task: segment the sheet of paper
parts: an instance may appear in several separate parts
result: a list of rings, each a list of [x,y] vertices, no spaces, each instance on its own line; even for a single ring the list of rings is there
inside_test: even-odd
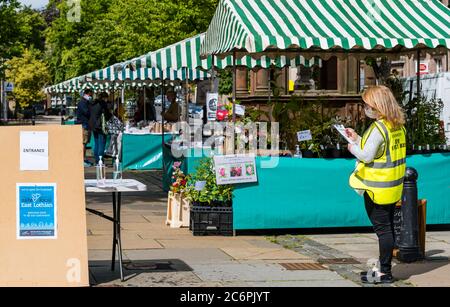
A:
[[[49,165],[48,159],[49,159],[48,143],[49,139],[48,132],[37,132],[21,131],[20,136],[20,171],[48,171]]]
[[[343,125],[334,125],[334,128],[346,139],[348,143],[355,145],[356,143],[353,141],[347,136],[346,129]]]

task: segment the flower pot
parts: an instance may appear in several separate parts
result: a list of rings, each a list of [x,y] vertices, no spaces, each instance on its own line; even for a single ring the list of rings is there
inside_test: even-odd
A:
[[[168,197],[167,211],[166,220],[166,225],[172,228],[176,228],[189,227],[190,217],[189,218],[190,211],[189,209],[190,205],[188,200],[184,198],[183,194],[169,192]]]
[[[311,150],[307,150],[303,152],[303,158],[315,158],[315,155]]]
[[[341,158],[341,151],[337,149],[332,149],[331,157],[332,156],[334,158]]]

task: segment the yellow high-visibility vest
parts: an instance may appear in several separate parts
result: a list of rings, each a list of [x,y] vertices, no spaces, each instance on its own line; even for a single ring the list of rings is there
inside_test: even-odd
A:
[[[382,205],[387,205],[396,203],[401,200],[403,191],[404,178],[406,170],[406,131],[404,127],[394,129],[390,123],[385,120],[379,120],[373,124],[364,135],[361,141],[361,149],[364,149],[368,139],[374,129],[378,129],[382,135],[385,141],[385,148],[382,156],[378,157],[371,163],[367,164],[360,162],[350,178],[350,186],[355,189],[361,190],[365,190],[375,204]]]

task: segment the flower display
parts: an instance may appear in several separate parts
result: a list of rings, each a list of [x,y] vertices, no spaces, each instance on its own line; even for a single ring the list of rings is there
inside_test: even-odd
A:
[[[171,192],[176,194],[185,192],[188,180],[187,176],[184,173],[181,169],[182,162],[175,162],[173,165],[173,169],[172,178],[173,182],[170,188]]]
[[[231,177],[241,177],[242,175],[242,167],[240,166],[236,167],[232,167],[231,170]]]

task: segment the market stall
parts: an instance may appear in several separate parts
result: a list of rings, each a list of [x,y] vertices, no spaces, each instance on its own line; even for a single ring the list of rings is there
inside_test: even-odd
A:
[[[348,179],[355,166],[355,159],[306,159],[280,158],[276,168],[261,168],[261,161],[267,161],[268,157],[257,157],[257,163],[258,183],[236,186],[233,199],[233,217],[235,230],[299,229],[318,228],[367,227],[371,225],[362,204],[362,199],[348,186]],[[408,157],[407,166],[414,166],[418,171],[420,176],[418,181],[419,197],[428,200],[427,221],[429,225],[437,225],[450,224],[450,198],[448,197],[450,168],[450,153],[438,153],[427,155],[417,155]],[[194,173],[196,168],[204,157],[194,157],[174,159],[169,150],[165,150],[166,169],[170,170],[175,161],[182,161],[182,170],[188,174]],[[168,190],[171,175],[169,171],[165,176],[165,189]]]

